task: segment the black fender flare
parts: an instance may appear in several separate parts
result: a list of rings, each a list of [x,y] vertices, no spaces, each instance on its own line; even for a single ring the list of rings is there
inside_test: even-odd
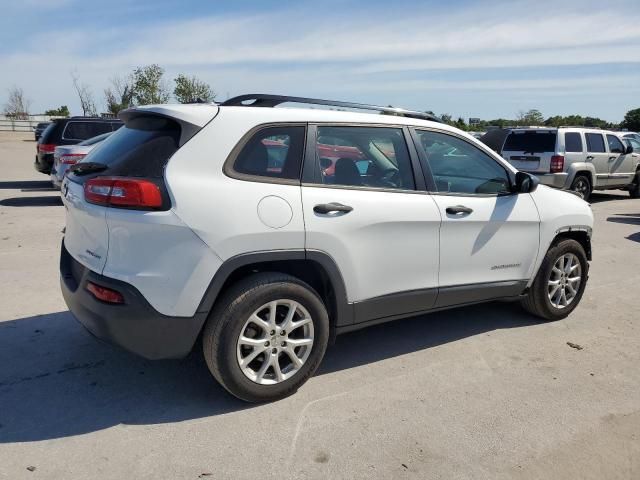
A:
[[[239,268],[253,264],[293,260],[315,262],[326,272],[335,295],[336,309],[336,317],[333,323],[337,327],[353,324],[354,320],[353,305],[348,302],[345,284],[341,273],[335,261],[328,253],[318,250],[292,249],[288,250],[281,250],[259,251],[237,255],[226,260],[215,273],[196,312],[209,314],[213,307],[222,289],[230,275]]]

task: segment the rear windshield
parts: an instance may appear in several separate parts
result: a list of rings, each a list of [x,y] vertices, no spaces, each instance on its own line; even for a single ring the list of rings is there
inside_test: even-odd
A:
[[[181,131],[179,124],[169,119],[152,116],[145,116],[132,119],[124,126],[112,134],[103,142],[98,145],[83,161],[99,163],[109,166],[108,173],[112,175],[121,175],[162,178],[163,170],[168,160],[178,148]]]
[[[531,153],[555,152],[557,131],[514,131],[509,134],[506,140],[503,151]]]
[[[78,144],[78,145],[83,146],[88,146],[93,145],[100,142],[104,140],[111,135],[111,132],[109,132],[104,134],[100,135],[94,137],[83,141]]]
[[[66,127],[63,133],[63,138],[67,140],[85,140],[96,136],[105,133],[112,131],[111,123],[105,122],[92,122],[72,121],[67,123]]]

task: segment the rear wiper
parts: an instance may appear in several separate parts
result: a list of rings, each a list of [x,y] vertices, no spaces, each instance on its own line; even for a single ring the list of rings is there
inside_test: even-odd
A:
[[[69,172],[71,172],[79,176],[102,171],[107,170],[108,166],[104,164],[95,162],[81,162],[76,164],[69,168]]]

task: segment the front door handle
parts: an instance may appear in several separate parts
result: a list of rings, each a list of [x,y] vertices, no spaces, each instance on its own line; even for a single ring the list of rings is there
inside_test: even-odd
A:
[[[353,207],[334,202],[334,203],[321,204],[315,205],[313,209],[315,213],[322,214],[328,214],[334,212],[348,213],[352,211]]]
[[[472,209],[461,205],[456,205],[458,206],[451,206],[446,208],[446,212],[447,214],[456,215],[460,215],[458,216],[470,214],[474,211]]]
[[[619,157],[615,156],[611,156],[610,158],[609,156],[609,161],[615,160],[615,159]]]
[[[594,158],[594,156],[587,156],[586,159],[589,160],[593,160]]]

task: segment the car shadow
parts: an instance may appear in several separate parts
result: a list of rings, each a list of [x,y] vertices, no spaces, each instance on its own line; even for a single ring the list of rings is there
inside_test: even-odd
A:
[[[616,216],[608,217],[606,221],[614,223],[619,223],[633,225],[640,225],[640,214],[616,214]]]
[[[51,196],[18,197],[4,199],[0,200],[0,205],[12,207],[29,207],[52,206],[62,206],[63,204],[59,195],[53,195]]]
[[[619,200],[630,199],[629,195],[625,192],[626,193],[601,193],[593,191],[591,195],[588,200],[589,203],[593,204],[605,201]]]
[[[187,359],[172,361],[148,361],[98,341],[82,328],[67,311],[8,321],[0,322],[0,443],[40,441],[83,434],[108,428],[120,424],[138,425],[168,423],[207,417],[252,408],[251,404],[237,400],[221,388],[211,376],[202,358],[199,345]],[[440,345],[493,330],[531,325],[535,323],[533,318],[523,313],[516,304],[495,303],[435,313],[389,323],[342,335],[328,350],[317,376],[375,362]]]
[[[48,188],[52,187],[51,181],[36,181],[26,180],[24,181],[0,181],[0,189],[25,189]]]

